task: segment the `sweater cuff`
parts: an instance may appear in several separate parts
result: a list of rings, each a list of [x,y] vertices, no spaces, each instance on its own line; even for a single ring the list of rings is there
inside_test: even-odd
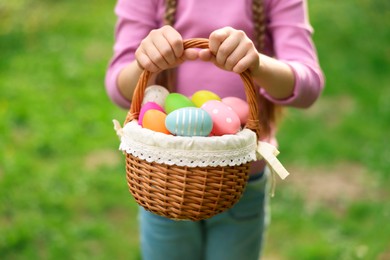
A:
[[[267,99],[276,104],[289,106],[301,108],[306,108],[312,105],[321,93],[324,83],[321,71],[313,69],[309,66],[297,62],[289,61],[283,61],[291,68],[295,79],[293,93],[289,97],[282,99],[278,99],[273,97],[267,93],[264,89],[260,89],[260,93],[266,97]]]

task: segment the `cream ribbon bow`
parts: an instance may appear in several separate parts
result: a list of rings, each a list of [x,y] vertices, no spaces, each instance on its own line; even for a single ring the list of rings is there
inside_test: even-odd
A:
[[[276,157],[280,152],[276,149],[276,147],[266,142],[258,141],[257,151],[259,159],[264,159],[269,167],[271,171],[272,175],[272,185],[271,196],[274,196],[275,186],[276,185],[275,174],[279,175],[279,177],[283,180],[290,174]]]

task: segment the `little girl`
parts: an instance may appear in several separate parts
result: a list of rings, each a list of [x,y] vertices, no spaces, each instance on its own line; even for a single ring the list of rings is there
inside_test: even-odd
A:
[[[261,98],[259,104],[268,142],[276,143],[276,117],[281,106],[306,108],[313,104],[320,95],[324,85],[324,78],[318,62],[316,51],[312,39],[313,30],[309,23],[306,0],[187,0],[183,1],[169,0],[118,0],[115,10],[118,17],[115,34],[114,54],[106,74],[106,85],[107,93],[114,103],[124,108],[129,108],[133,92],[142,70],[154,72],[149,84],[161,83],[165,86],[174,87],[175,91],[188,96],[200,89],[208,89],[221,97],[234,96],[245,99],[243,84],[237,73],[249,70],[256,85],[260,87]],[[140,208],[140,220],[141,252],[144,259],[207,259],[211,260],[246,259],[260,259],[266,219],[266,192],[267,172],[262,161],[251,164],[250,180],[240,201],[227,211],[206,220],[196,222],[186,221],[175,221],[155,215]],[[190,38],[209,38],[209,49],[183,49],[183,39]]]

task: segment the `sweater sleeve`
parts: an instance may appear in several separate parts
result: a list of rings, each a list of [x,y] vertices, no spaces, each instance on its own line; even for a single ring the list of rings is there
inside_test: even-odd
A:
[[[268,6],[269,30],[272,36],[274,52],[277,59],[284,62],[289,65],[293,72],[295,77],[295,82],[293,94],[289,97],[282,100],[273,98],[262,89],[262,94],[275,103],[289,106],[305,108],[311,106],[320,95],[324,86],[324,76],[319,64],[315,47],[312,39],[313,29],[309,23],[307,7],[307,2],[304,0],[272,0]]]
[[[115,36],[114,53],[106,72],[105,81],[106,90],[108,95],[112,101],[119,106],[125,108],[129,107],[130,103],[120,92],[117,83],[118,74],[125,66],[134,60],[135,56],[135,52],[141,42],[151,30],[157,27],[157,9],[156,0],[144,0],[140,1],[124,0],[118,0],[118,1],[115,7],[115,13],[118,17],[115,29]]]

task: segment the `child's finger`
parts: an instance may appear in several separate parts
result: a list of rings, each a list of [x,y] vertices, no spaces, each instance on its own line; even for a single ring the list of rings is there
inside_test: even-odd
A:
[[[227,62],[231,55],[233,55],[232,59],[237,62],[239,59],[238,55],[241,51],[236,51],[240,44],[240,39],[236,37],[227,37],[220,46],[216,55],[216,62],[221,66],[228,70],[230,70],[233,66],[229,63],[229,67],[225,67],[228,65]],[[236,53],[235,54],[235,55],[232,54]]]
[[[246,50],[245,50],[241,48],[237,48],[229,55],[224,64],[224,68],[229,71],[233,71],[233,69],[244,57],[245,59]]]
[[[137,56],[137,61],[139,66],[144,69],[151,72],[156,72],[160,70],[157,65],[155,65],[149,57],[149,56],[143,53],[142,53],[138,55]]]
[[[162,38],[155,39],[155,41],[153,41],[154,47],[154,49],[150,49],[150,52],[147,54],[150,54],[152,59],[160,68],[160,69],[164,69],[168,66],[170,66],[176,63],[177,57],[176,57],[170,44],[164,37],[160,37]]]
[[[163,29],[162,34],[171,48],[172,53],[174,54],[175,58],[178,58],[182,56],[184,51],[184,49],[183,40],[181,36],[176,30],[169,26],[164,26]]]
[[[216,55],[218,52],[220,46],[229,35],[226,29],[219,29],[221,30],[217,30],[212,33],[211,34],[209,38],[209,49],[211,50],[212,54]]]
[[[146,50],[146,54],[153,63],[161,70],[163,70],[169,66],[169,62],[167,61],[168,57],[166,57],[166,56],[170,55],[166,53],[171,51],[166,51],[170,49],[169,46],[164,48],[160,42],[160,45],[155,45],[151,46]]]
[[[252,68],[250,67],[259,63],[259,57],[257,53],[254,53],[248,52],[243,58],[238,61],[232,69],[232,71],[236,72],[237,73],[241,73],[245,71],[246,70]]]

